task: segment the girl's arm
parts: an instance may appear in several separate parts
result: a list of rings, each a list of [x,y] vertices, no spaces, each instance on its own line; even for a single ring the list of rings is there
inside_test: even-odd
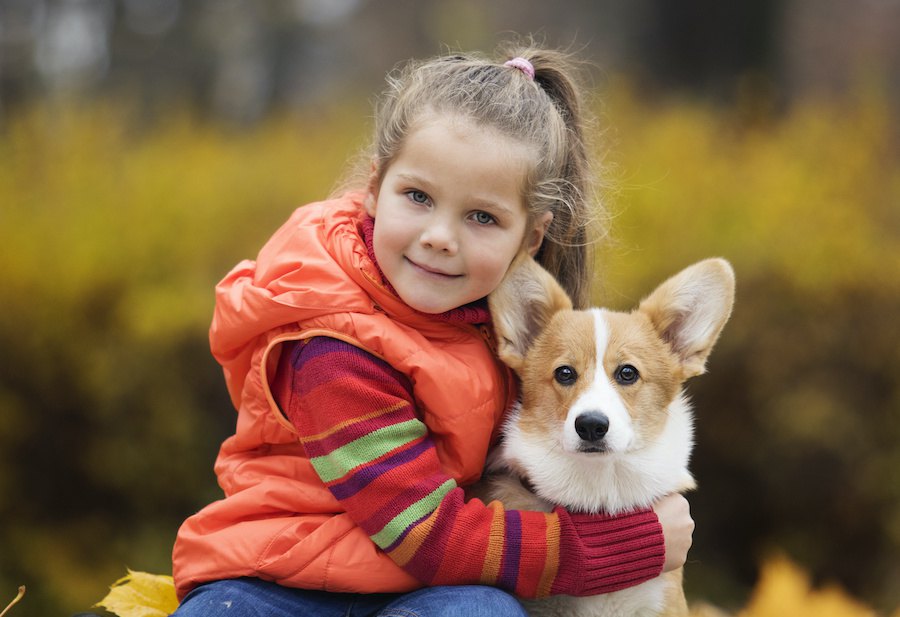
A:
[[[465,501],[463,490],[444,472],[425,424],[417,416],[411,387],[406,377],[379,359],[345,342],[320,337],[287,345],[272,388],[277,402],[295,427],[317,473],[356,523],[400,566],[427,585],[480,583],[499,586],[527,598],[553,594],[590,595],[619,590],[659,576],[665,559],[663,534],[656,515],[650,510],[614,517],[571,514],[559,507],[552,513],[505,510],[499,502]]]

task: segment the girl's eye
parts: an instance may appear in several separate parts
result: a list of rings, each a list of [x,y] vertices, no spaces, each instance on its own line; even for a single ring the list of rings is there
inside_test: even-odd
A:
[[[412,201],[419,204],[426,204],[429,199],[427,194],[421,191],[417,190],[407,191],[407,194]]]
[[[487,225],[491,224],[496,221],[493,216],[487,213],[482,211],[478,211],[473,214],[473,219],[479,224],[483,225]]]
[[[614,377],[617,382],[622,385],[629,385],[633,384],[638,380],[639,376],[637,369],[633,366],[628,364],[618,366],[614,374]]]

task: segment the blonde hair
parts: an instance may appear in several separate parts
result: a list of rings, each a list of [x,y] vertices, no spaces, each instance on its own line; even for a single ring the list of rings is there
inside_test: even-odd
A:
[[[593,192],[593,178],[586,140],[587,115],[577,78],[576,61],[566,52],[513,43],[501,47],[497,62],[477,53],[447,55],[423,61],[410,61],[388,75],[386,89],[376,104],[375,129],[368,160],[375,163],[378,183],[418,121],[428,114],[453,114],[493,129],[531,147],[537,154],[534,166],[525,179],[524,197],[530,220],[536,220],[546,212],[553,212],[553,218],[536,258],[564,287],[578,308],[589,304],[592,268],[590,229],[600,213]],[[535,67],[533,80],[523,70],[503,63],[514,57],[525,58]]]

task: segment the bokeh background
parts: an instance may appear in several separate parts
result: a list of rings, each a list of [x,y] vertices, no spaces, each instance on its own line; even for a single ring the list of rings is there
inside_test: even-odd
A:
[[[219,495],[210,466],[235,417],[206,341],[215,283],[235,262],[253,254],[295,206],[327,195],[368,136],[371,100],[391,66],[406,58],[457,48],[490,50],[511,33],[536,33],[551,45],[574,48],[590,61],[611,234],[597,264],[598,302],[627,308],[665,276],[700,258],[718,254],[732,260],[739,280],[736,310],[705,374],[689,386],[698,410],[698,442],[694,466],[701,488],[690,498],[698,529],[686,574],[689,597],[737,612],[750,601],[764,563],[795,563],[812,586],[835,585],[870,609],[887,615],[900,606],[900,79],[900,1],[896,0],[559,0],[555,2],[512,0],[0,0],[0,606],[24,583],[29,593],[10,615],[67,615],[89,608],[127,568],[169,573],[171,544],[180,520]]]

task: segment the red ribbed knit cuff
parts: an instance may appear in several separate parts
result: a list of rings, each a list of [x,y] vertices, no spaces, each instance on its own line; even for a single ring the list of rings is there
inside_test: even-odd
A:
[[[661,574],[665,559],[665,548],[662,528],[655,513],[651,510],[643,510],[616,516],[571,514],[561,508],[557,508],[561,530],[560,567],[550,593],[580,596],[589,596],[621,590],[655,578]]]

